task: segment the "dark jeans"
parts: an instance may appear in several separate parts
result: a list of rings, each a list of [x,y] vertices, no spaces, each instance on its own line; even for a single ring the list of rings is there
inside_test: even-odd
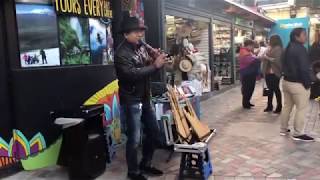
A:
[[[273,108],[273,98],[274,94],[276,95],[277,103],[277,107],[280,108],[282,107],[282,96],[281,91],[279,86],[280,82],[280,78],[278,77],[274,74],[267,74],[265,77],[266,83],[269,90],[268,99],[268,108]]]
[[[255,88],[256,82],[256,74],[251,74],[243,76],[242,76],[241,80],[242,84],[242,92],[243,98],[242,103],[243,107],[250,107],[250,101],[252,97]]]
[[[144,128],[143,131],[145,134],[143,141],[143,148],[141,165],[150,166],[152,158],[158,142],[159,130],[154,110],[150,102],[146,103],[140,103],[121,105],[121,115],[122,119],[126,122],[126,130],[128,141],[127,139],[126,152],[126,157],[128,168],[128,173],[139,173],[138,154],[138,150],[140,142],[142,135],[141,133],[142,123]]]

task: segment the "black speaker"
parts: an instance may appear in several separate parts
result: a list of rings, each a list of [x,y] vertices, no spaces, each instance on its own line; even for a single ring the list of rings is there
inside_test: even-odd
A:
[[[103,105],[96,106],[85,106],[78,109],[71,110],[57,111],[51,115],[55,118],[61,117],[70,118],[80,118],[84,120],[82,122],[74,126],[63,129],[63,140],[59,158],[59,165],[62,165],[68,167],[69,173],[69,179],[74,180],[87,180],[96,178],[104,172],[106,168],[107,158],[107,152],[106,139],[104,135],[104,131],[102,118],[104,111]]]
[[[88,139],[87,141],[77,155],[72,155],[72,156],[69,160],[69,177],[71,180],[88,179],[93,179],[97,177],[103,173],[105,171],[106,167],[107,155],[105,143],[105,138],[99,134],[90,134],[88,135]]]

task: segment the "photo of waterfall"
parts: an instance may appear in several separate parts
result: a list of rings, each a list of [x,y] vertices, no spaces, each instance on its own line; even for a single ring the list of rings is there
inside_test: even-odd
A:
[[[58,38],[57,23],[57,17],[53,6],[47,5],[21,4],[16,4],[16,14],[18,30],[19,41],[20,49],[20,61],[21,67],[28,67],[51,66],[60,66],[60,59]]]
[[[110,26],[111,28],[111,21],[106,22],[102,20],[98,19],[90,18],[89,21],[90,42],[91,54],[91,58],[92,64],[111,64],[113,61],[113,41]]]
[[[62,64],[66,65],[85,64],[90,64],[90,57],[89,34],[89,23],[87,18],[74,17],[66,16],[59,16],[59,23],[60,45],[60,50],[61,54]]]

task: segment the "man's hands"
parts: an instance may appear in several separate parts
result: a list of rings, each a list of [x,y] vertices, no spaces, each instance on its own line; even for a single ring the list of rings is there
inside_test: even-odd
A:
[[[166,62],[166,60],[167,54],[163,53],[159,53],[159,57],[158,55],[153,64],[157,69],[158,69],[162,68]]]

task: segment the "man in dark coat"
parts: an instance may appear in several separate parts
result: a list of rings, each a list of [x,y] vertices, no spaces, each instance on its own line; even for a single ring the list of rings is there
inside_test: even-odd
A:
[[[132,180],[145,180],[146,178],[142,173],[149,175],[155,175],[160,176],[164,173],[152,166],[151,160],[156,147],[156,143],[158,142],[159,130],[154,110],[150,100],[150,78],[158,69],[162,68],[165,62],[166,55],[146,46],[141,40],[143,38],[146,27],[140,24],[138,19],[134,17],[126,17],[122,23],[122,32],[125,38],[118,48],[115,55],[115,66],[119,82],[119,92],[121,108],[121,117],[126,123],[128,140],[126,147],[126,157],[128,168],[128,177]],[[141,130],[142,124],[144,124],[144,132],[146,135],[143,141],[143,156],[140,165],[138,163],[138,149],[142,135]]]

